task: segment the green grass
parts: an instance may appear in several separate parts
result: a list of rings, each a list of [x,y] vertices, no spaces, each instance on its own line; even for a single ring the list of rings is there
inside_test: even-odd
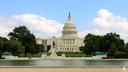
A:
[[[31,54],[30,55],[28,52],[27,57],[31,56],[32,57],[41,57],[41,53]],[[20,57],[25,57],[23,52],[21,55],[20,53]]]
[[[87,57],[89,56],[82,52],[57,52],[58,57],[59,56],[63,55],[61,54],[64,53],[66,57]],[[27,54],[27,57],[29,57],[29,55],[32,57],[41,57],[41,54],[43,53],[35,53],[37,54]],[[20,56],[20,57],[24,57],[24,53],[23,52]],[[48,51],[47,56],[51,55],[50,51],[49,53]]]
[[[65,52],[65,56],[68,57],[87,57],[87,55],[85,53],[81,52]]]

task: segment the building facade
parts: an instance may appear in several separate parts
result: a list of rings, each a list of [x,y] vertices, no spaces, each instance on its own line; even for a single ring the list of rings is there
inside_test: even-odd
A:
[[[68,19],[65,23],[63,28],[62,35],[60,38],[56,38],[55,35],[53,38],[47,39],[47,45],[50,45],[52,49],[53,43],[54,41],[55,43],[55,47],[57,52],[79,52],[79,50],[80,52],[79,47],[84,45],[83,42],[84,39],[79,37],[78,37],[76,28],[71,18],[70,13],[69,14]],[[40,44],[42,43],[40,42],[44,42],[40,39],[37,39],[37,43]]]

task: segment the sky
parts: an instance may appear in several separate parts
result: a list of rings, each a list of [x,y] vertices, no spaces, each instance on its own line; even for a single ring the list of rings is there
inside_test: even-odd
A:
[[[61,37],[61,33],[65,22],[67,21],[68,13],[70,12],[74,23],[77,28],[78,34],[81,37],[83,37],[89,33],[95,34],[98,35],[103,35],[110,32],[115,32],[118,34],[120,34],[121,38],[128,42],[128,8],[127,10],[128,4],[128,0],[0,0],[0,36],[7,37],[7,34],[12,31],[16,27],[24,25],[37,37],[42,38],[49,38],[53,36]]]

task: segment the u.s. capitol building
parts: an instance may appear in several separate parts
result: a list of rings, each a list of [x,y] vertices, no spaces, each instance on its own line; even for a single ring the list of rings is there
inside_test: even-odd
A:
[[[56,38],[54,35],[53,37],[46,40],[44,40],[37,38],[36,40],[38,44],[44,44],[44,46],[51,46],[52,49],[53,46],[53,41],[55,44],[56,52],[79,52],[79,50],[80,52],[79,47],[84,45],[83,42],[84,38],[82,38],[78,37],[76,28],[71,18],[70,13],[69,14],[68,19],[65,23],[63,28],[62,35],[60,38]]]

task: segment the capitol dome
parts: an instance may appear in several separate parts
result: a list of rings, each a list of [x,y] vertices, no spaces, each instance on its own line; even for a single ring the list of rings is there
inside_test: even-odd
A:
[[[63,28],[62,35],[62,37],[67,37],[65,38],[69,37],[71,38],[72,37],[77,37],[77,31],[75,25],[74,25],[70,15],[70,12],[68,18],[67,22],[65,22],[65,24]]]
[[[58,52],[80,52],[79,47],[84,46],[84,42],[83,44],[84,38],[81,38],[77,36],[77,32],[76,27],[73,22],[71,18],[70,14],[69,12],[68,20],[65,22],[62,33],[62,37],[58,38],[54,37],[47,40],[43,40],[46,42],[41,41],[45,44],[43,44],[45,47],[47,51],[47,47],[50,46],[51,48],[55,48],[55,51]]]

